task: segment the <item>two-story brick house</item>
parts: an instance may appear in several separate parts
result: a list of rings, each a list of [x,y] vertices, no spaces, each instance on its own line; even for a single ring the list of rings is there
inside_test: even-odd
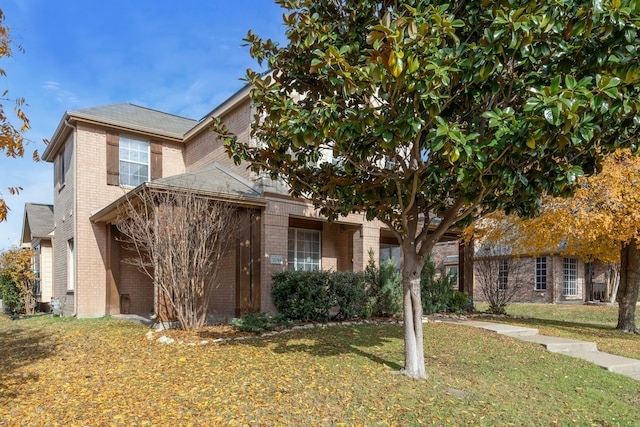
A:
[[[289,197],[283,185],[252,173],[244,165],[238,166],[229,158],[222,143],[210,129],[211,117],[220,117],[239,138],[247,140],[250,136],[250,125],[253,115],[247,86],[200,120],[188,119],[126,103],[84,109],[65,113],[42,157],[54,165],[54,296],[62,301],[64,314],[82,317],[93,317],[124,312],[149,313],[154,311],[153,290],[149,279],[130,265],[122,262],[123,256],[114,223],[118,205],[126,199],[125,194],[141,186],[182,187],[204,192],[239,206],[248,225],[245,242],[229,255],[217,288],[211,300],[210,313],[219,318],[229,318],[251,311],[274,312],[270,289],[272,274],[287,268],[320,268],[326,270],[364,270],[371,250],[378,257],[381,246],[387,248],[394,243],[380,222],[367,222],[363,215],[353,214],[329,224],[309,203]]]

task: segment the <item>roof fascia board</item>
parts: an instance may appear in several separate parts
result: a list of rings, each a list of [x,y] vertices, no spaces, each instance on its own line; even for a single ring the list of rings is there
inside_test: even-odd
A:
[[[91,213],[90,219],[93,223],[106,222],[112,222],[116,217],[118,207],[122,205],[127,199],[135,196],[146,188],[158,191],[164,191],[179,190],[184,188],[180,187],[159,184],[150,182],[145,182],[117,199],[108,205]],[[237,206],[246,207],[260,207],[262,208],[267,206],[267,201],[262,199],[230,195],[225,193],[191,190],[185,191],[192,191],[194,194],[229,203]]]
[[[65,112],[54,133],[53,136],[42,155],[42,159],[48,162],[53,162],[58,151],[61,145],[62,145],[71,129],[69,127],[67,124],[70,118],[69,112]]]
[[[145,134],[149,136],[162,137],[162,138],[172,140],[176,142],[183,142],[185,137],[181,134],[164,132],[142,126],[138,126],[113,120],[105,119],[98,119],[93,116],[75,113],[71,113],[71,117],[77,122],[81,122],[90,124],[99,125],[105,127],[116,128],[120,130],[125,130],[133,132]]]

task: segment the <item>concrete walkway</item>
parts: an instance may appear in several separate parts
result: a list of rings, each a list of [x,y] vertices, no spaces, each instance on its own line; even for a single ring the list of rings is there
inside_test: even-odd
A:
[[[537,343],[545,347],[548,351],[586,360],[612,372],[618,373],[640,381],[640,360],[610,354],[598,351],[597,346],[594,342],[588,342],[565,338],[549,336],[539,335],[537,329],[517,326],[507,324],[486,322],[470,320],[449,319],[443,318],[437,321],[453,323],[485,329],[499,334],[513,337],[525,341]]]

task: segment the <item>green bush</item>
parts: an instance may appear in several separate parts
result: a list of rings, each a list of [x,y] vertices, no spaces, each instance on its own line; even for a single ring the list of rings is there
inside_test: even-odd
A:
[[[22,313],[24,312],[24,303],[20,295],[20,292],[18,288],[8,275],[0,275],[0,297],[3,301],[4,307],[13,314]]]
[[[377,267],[374,258],[373,252],[369,251],[369,261],[365,271],[365,275],[367,283],[368,299],[368,307],[369,315],[381,317],[393,317],[401,315],[403,310],[402,301],[402,288],[401,277],[396,267],[395,262],[391,259]]]
[[[273,275],[272,294],[274,304],[282,316],[293,321],[327,321],[333,318],[338,319],[349,319],[367,316],[367,295],[365,291],[366,282],[363,273],[343,272],[311,271],[284,271]]]
[[[259,333],[266,331],[270,331],[278,327],[290,324],[290,322],[285,319],[280,315],[274,316],[272,317],[265,313],[254,313],[250,314],[247,314],[240,318],[232,319],[231,324],[237,329],[244,332]]]
[[[421,290],[423,313],[428,314],[439,312],[445,312],[450,309],[453,296],[453,288],[456,278],[446,274],[440,274],[436,276],[435,266],[431,256],[428,256],[421,273]]]
[[[454,291],[450,302],[449,309],[451,312],[458,313],[462,313],[467,310],[467,306],[469,302],[469,296],[462,292],[458,291]]]
[[[333,300],[329,294],[330,282],[329,272],[319,271],[284,271],[273,275],[272,293],[273,301],[279,313],[288,319],[296,321],[326,321],[330,319],[330,311],[334,304]]]
[[[330,274],[330,285],[329,294],[334,300],[335,306],[339,307],[339,312],[333,317],[337,319],[349,319],[363,317],[367,317],[367,298],[365,277],[363,273],[343,272],[334,272]]]

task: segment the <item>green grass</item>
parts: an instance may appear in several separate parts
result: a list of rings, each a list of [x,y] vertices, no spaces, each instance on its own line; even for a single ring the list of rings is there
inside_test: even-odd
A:
[[[147,328],[109,319],[85,321],[44,317],[14,321],[0,320],[0,425],[176,425],[413,426],[419,425],[466,426],[640,426],[640,382],[610,373],[588,363],[544,351],[540,346],[469,327],[435,322],[425,325],[425,351],[429,380],[415,381],[397,373],[403,362],[402,328],[395,324],[344,326],[295,331],[271,337],[202,345],[201,336],[178,333],[171,334],[179,341],[168,346],[146,338]]]
[[[491,318],[491,321],[505,322],[539,329],[540,334],[570,338],[597,343],[598,350],[636,359],[640,359],[640,336],[624,333],[616,330],[618,311],[617,306],[600,306],[569,304],[512,304],[507,306],[507,318],[501,317]],[[636,321],[640,326],[640,306],[636,312]],[[486,306],[482,304],[476,304],[477,310],[485,310]]]

